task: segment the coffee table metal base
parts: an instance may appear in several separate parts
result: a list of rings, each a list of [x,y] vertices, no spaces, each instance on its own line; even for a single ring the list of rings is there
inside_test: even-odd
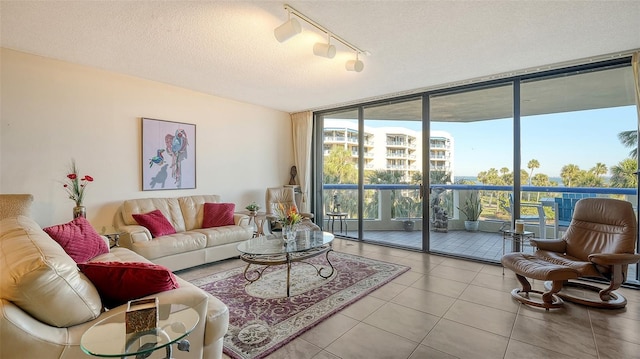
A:
[[[263,273],[268,267],[276,265],[287,265],[286,297],[290,297],[290,275],[292,262],[301,262],[313,266],[320,277],[327,279],[333,275],[335,269],[329,259],[329,253],[333,251],[331,245],[328,245],[300,252],[294,252],[277,255],[267,255],[241,254],[239,258],[248,263],[244,271],[244,277],[250,284],[260,279]],[[324,254],[325,254],[326,261],[329,265],[330,269],[323,267],[319,267],[304,260]],[[264,267],[249,271],[251,265],[260,265]],[[328,274],[323,274],[323,270],[330,270]]]

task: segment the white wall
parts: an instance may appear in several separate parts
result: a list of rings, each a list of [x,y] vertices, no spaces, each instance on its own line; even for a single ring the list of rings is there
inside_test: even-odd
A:
[[[73,200],[68,199],[62,185],[73,157],[82,173],[91,175],[95,180],[84,193],[88,219],[100,233],[111,233],[115,209],[124,199],[149,197],[173,197],[196,194],[220,194],[224,201],[235,203],[241,209],[252,200],[264,205],[265,188],[289,183],[289,169],[293,162],[290,118],[288,113],[208,95],[168,85],[5,49],[1,50],[0,193],[32,193],[35,197],[32,215],[41,226],[64,223],[72,219]],[[141,165],[149,159],[141,160],[141,117],[196,124],[197,189],[190,190],[141,191]]]

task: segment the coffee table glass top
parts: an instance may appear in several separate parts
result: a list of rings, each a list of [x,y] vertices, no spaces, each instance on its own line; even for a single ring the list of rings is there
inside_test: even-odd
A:
[[[195,309],[185,305],[169,304],[161,304],[158,308],[159,318],[158,327],[154,330],[132,334],[126,334],[125,319],[125,312],[118,313],[101,320],[86,331],[81,338],[81,348],[84,352],[93,356],[104,357],[119,357],[149,353],[177,342],[187,336],[199,322],[199,315]]]
[[[271,235],[253,238],[241,243],[237,247],[238,251],[246,254],[257,255],[274,255],[290,253],[302,252],[321,247],[329,244],[334,240],[334,235],[328,232],[316,231],[298,231],[295,242],[285,245],[281,233]]]

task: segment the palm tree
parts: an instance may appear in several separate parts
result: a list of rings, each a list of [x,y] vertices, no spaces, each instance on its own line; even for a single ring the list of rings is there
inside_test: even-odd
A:
[[[530,171],[528,181],[529,186],[531,186],[532,182],[533,174],[534,169],[536,169],[540,167],[540,165],[539,161],[535,159],[532,159],[528,162],[527,167]],[[530,199],[530,191],[527,195],[528,199],[529,201]]]
[[[591,170],[595,175],[595,176],[599,177],[607,173],[608,171],[608,169],[606,165],[602,163],[598,162]]]
[[[622,188],[635,188],[637,185],[637,177],[635,174],[638,169],[637,164],[637,160],[629,158],[623,160],[616,165],[611,168],[611,187]]]
[[[633,159],[638,159],[638,133],[636,129],[631,131],[624,131],[619,133],[618,136],[619,139],[624,146],[632,149],[628,155]]]
[[[527,167],[529,170],[530,168],[529,179],[529,185],[531,185],[531,181],[533,177],[533,173],[534,169],[540,168],[540,164],[538,160],[534,159],[532,159],[528,162]]]
[[[561,170],[561,176],[563,183],[566,187],[571,187],[573,182],[577,179],[580,173],[580,167],[574,164],[569,164],[564,166],[563,166]]]

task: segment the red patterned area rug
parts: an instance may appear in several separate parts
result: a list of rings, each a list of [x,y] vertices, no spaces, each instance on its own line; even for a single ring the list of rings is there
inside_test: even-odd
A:
[[[330,273],[330,268],[324,255],[307,260],[315,266],[304,263],[292,263],[291,275],[290,297],[286,297],[286,265],[267,267],[260,279],[250,284],[244,277],[245,266],[236,268],[191,281],[195,285],[217,297],[229,307],[230,313],[229,329],[224,339],[224,352],[232,358],[245,359],[259,359],[268,355],[319,323],[407,271],[409,267],[389,263],[334,251],[328,253],[328,257],[336,270],[327,280],[317,274],[316,268],[324,268],[321,273],[326,276]],[[260,267],[252,264],[250,271]]]

